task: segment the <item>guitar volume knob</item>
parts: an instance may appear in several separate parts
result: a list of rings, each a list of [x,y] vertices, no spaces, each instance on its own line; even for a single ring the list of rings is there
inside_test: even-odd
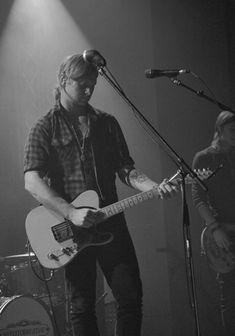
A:
[[[62,251],[63,253],[70,256],[72,251],[71,250],[70,248],[63,248]]]
[[[59,259],[55,254],[51,253],[49,255],[48,253],[48,257],[50,260],[54,260],[58,261]]]

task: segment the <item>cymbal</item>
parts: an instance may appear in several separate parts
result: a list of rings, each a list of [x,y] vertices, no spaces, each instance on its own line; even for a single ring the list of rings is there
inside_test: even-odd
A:
[[[32,252],[29,253],[31,254],[27,253],[23,254],[13,255],[2,257],[0,258],[7,259],[22,258],[26,258],[35,256],[36,255]]]

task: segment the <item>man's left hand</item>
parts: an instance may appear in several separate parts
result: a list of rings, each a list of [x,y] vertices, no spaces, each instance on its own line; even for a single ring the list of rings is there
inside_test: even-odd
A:
[[[157,187],[159,197],[161,198],[159,199],[167,199],[173,197],[179,189],[179,186],[175,185],[168,181],[168,179],[164,179]]]

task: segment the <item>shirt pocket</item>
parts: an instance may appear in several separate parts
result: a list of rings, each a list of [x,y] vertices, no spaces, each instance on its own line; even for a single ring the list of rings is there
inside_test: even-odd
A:
[[[76,144],[72,135],[65,135],[57,138],[53,138],[51,144],[53,148],[53,150],[57,159],[62,166],[65,165],[72,164],[73,161],[76,160],[76,153],[77,151]]]

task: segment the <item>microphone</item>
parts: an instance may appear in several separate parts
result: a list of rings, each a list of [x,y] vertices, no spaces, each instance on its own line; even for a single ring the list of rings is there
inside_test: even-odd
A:
[[[145,69],[145,74],[146,78],[151,78],[164,77],[162,76],[169,77],[175,77],[182,74],[189,73],[190,71],[191,70],[183,69],[179,69],[167,70],[151,69],[147,69],[146,71]]]
[[[102,55],[96,50],[85,50],[83,53],[83,58],[85,62],[92,64],[98,67],[102,67],[106,66],[106,61]]]

